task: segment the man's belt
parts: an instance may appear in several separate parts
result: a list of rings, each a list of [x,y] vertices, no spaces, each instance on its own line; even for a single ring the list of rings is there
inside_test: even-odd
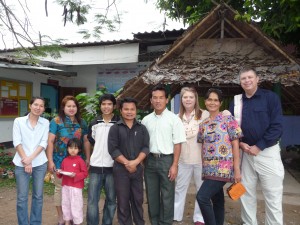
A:
[[[169,154],[155,153],[150,153],[150,155],[156,158],[160,158],[169,156],[173,156],[173,154]]]

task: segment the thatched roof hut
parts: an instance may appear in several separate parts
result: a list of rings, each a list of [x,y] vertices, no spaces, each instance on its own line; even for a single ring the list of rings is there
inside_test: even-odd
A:
[[[177,93],[183,85],[192,84],[197,87],[199,94],[203,95],[209,87],[214,86],[220,87],[226,95],[231,96],[241,92],[238,79],[238,71],[245,65],[250,66],[256,69],[260,75],[261,85],[265,88],[272,89],[274,83],[280,84],[282,97],[283,107],[292,110],[293,113],[300,114],[300,65],[299,61],[286,52],[279,44],[263,33],[255,23],[247,23],[243,21],[235,20],[236,11],[226,4],[222,4],[217,6],[204,18],[186,31],[183,35],[176,40],[173,44],[163,55],[150,65],[148,69],[126,83],[120,97],[130,96],[136,98],[139,102],[138,107],[142,109],[146,109],[150,107],[150,89],[155,85],[159,83],[170,84],[170,93],[172,97]]]

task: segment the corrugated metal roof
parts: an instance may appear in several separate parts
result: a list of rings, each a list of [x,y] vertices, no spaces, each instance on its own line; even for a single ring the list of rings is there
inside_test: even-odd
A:
[[[45,74],[58,75],[69,77],[77,76],[77,73],[75,72],[69,72],[61,70],[48,67],[46,67],[38,65],[34,65],[27,63],[23,62],[20,60],[10,58],[6,58],[0,57],[0,68],[11,69],[22,70],[33,71]]]
[[[151,35],[149,36],[158,35],[163,35],[177,33],[182,33],[186,30],[184,29],[180,29],[178,30],[174,29],[172,30],[159,31],[143,32],[133,33],[133,39],[129,39],[109,40],[103,41],[83,42],[79,42],[73,43],[61,44],[61,46],[66,47],[79,47],[94,46],[109,45],[123,43],[136,43],[141,41],[139,37]],[[16,50],[14,49],[0,49],[0,53],[7,52],[11,52]]]

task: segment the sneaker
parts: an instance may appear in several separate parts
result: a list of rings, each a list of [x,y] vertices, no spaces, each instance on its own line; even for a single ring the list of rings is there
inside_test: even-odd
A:
[[[196,225],[205,225],[203,222],[197,221],[193,224]]]

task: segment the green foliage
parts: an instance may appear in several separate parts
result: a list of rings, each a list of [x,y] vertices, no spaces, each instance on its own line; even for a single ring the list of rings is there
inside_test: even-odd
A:
[[[1,168],[5,168],[7,169],[13,167],[13,163],[12,162],[14,155],[13,153],[6,151],[3,145],[0,145],[0,166]]]
[[[253,20],[257,21],[264,32],[276,39],[284,44],[294,44],[300,48],[300,0],[263,0],[265,1],[257,0],[240,0],[230,1],[228,0],[224,2],[228,4],[233,8],[239,12],[236,18],[249,22]],[[188,24],[192,25],[204,17],[216,5],[212,2],[219,3],[224,0],[205,0],[201,1],[195,0],[157,0],[156,6],[161,10],[166,11],[168,17],[175,20],[179,20],[182,19],[184,24]]]
[[[15,188],[16,186],[16,180],[14,179],[4,179],[0,178],[0,188],[10,188],[8,189]]]
[[[82,93],[77,95],[76,98],[78,100],[80,107],[81,112],[81,116],[88,124],[96,117],[101,114],[100,110],[99,101],[99,97],[106,93],[108,93],[107,89],[105,87],[100,90],[96,91],[95,93],[91,95],[87,93]],[[150,112],[141,110],[137,109],[137,115],[136,119],[139,120],[143,120],[141,119],[149,113]],[[112,94],[117,98],[122,90],[122,88]],[[119,115],[119,110],[115,109],[114,114]]]
[[[63,7],[63,14],[64,26],[68,22],[74,23],[78,25],[78,26],[84,24],[88,22],[87,17],[90,12],[92,1],[86,4],[82,1],[72,0],[56,0],[57,3]],[[82,34],[84,39],[87,39],[93,36],[93,37],[100,38],[103,29],[110,31],[117,31],[115,24],[120,24],[121,22],[119,17],[115,17],[112,19],[108,19],[108,10],[111,6],[115,5],[115,2],[111,3],[108,2],[108,7],[107,5],[106,13],[96,13],[94,16],[94,21],[97,25],[93,29],[89,30],[85,29],[80,30],[78,33]]]
[[[106,89],[104,90],[98,91],[93,95],[92,96],[87,93],[82,93],[77,95],[76,98],[78,101],[80,105],[81,117],[88,123],[90,123],[92,119],[99,115],[100,111],[99,105],[98,102],[99,97],[105,93],[106,93]]]
[[[44,193],[48,195],[54,195],[54,186],[56,186],[52,183],[48,182],[44,182]]]
[[[8,189],[16,188],[16,181],[15,177],[14,179],[4,179],[0,178],[0,188],[10,188]],[[55,184],[51,183],[44,182],[44,194],[49,195],[53,195],[54,193],[54,185]],[[32,183],[30,183],[30,191],[32,188]]]
[[[43,117],[49,120],[50,121],[57,116],[58,116],[58,114],[55,110],[55,112],[51,113],[44,112],[42,115],[42,117]]]
[[[89,11],[89,9],[91,9],[90,5],[86,4],[83,4],[82,1],[66,0],[56,0],[59,5],[63,6],[63,14],[62,14],[64,18],[64,25],[66,25],[66,22],[74,22],[78,25],[84,24],[87,20],[86,15],[88,15]]]
[[[67,53],[71,52],[71,50],[62,46],[58,44],[52,44],[54,45],[42,46],[35,46],[31,48],[17,48],[16,51],[15,57],[21,60],[34,65],[38,64],[40,60],[39,61],[38,57],[44,57],[51,56],[51,57],[56,59],[61,57],[61,52],[65,52]]]
[[[94,94],[90,95],[87,93],[82,93],[77,95],[76,98],[78,100],[80,107],[81,113],[81,117],[89,124],[93,118],[94,119],[97,116],[101,114],[100,110],[99,101],[99,97],[106,93],[108,93],[107,89],[105,87],[100,90],[96,91]],[[114,96],[117,97],[121,90],[121,89],[114,93]]]

